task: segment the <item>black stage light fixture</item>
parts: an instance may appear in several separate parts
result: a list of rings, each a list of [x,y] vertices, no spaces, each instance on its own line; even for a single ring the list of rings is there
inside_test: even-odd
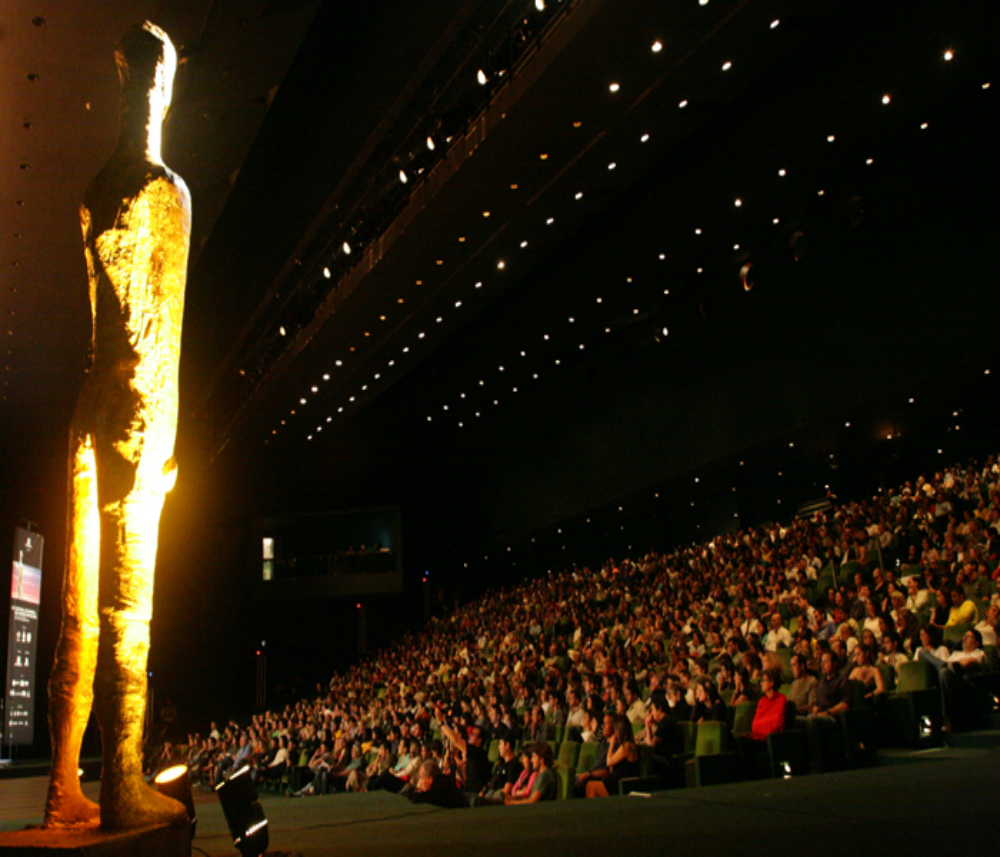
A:
[[[158,792],[179,802],[184,805],[191,823],[191,838],[194,839],[197,823],[197,816],[194,805],[188,766],[182,764],[168,768],[156,775],[154,782]]]
[[[250,767],[244,766],[227,780],[219,784],[216,788],[233,840],[234,845],[243,857],[259,857],[266,852],[269,844],[268,823],[258,797],[256,788],[250,776]]]

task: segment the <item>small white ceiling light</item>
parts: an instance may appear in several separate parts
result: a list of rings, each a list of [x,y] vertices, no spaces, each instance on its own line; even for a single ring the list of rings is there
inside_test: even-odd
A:
[[[480,85],[485,85],[488,81],[487,75],[483,69],[479,69],[477,72],[477,80]]]
[[[682,109],[686,107],[688,104],[688,99],[684,99],[679,102],[678,107]]]
[[[401,169],[399,172],[399,177],[400,181],[404,184],[408,182],[408,177],[405,171]]]
[[[342,246],[343,251],[346,255],[350,255],[352,251],[351,246],[349,243],[345,241]]]
[[[609,89],[611,93],[617,93],[620,89],[620,84],[616,82],[610,83]]]
[[[641,136],[640,141],[643,143],[647,142],[650,138],[650,134],[649,133],[645,133]]]
[[[778,175],[781,177],[785,177],[787,174],[786,169],[782,168],[778,170]]]
[[[657,40],[652,43],[651,50],[654,53],[658,53],[662,51],[663,45],[661,41]]]
[[[882,97],[881,101],[883,105],[888,105],[891,101],[891,96],[887,93],[882,96]]]
[[[329,268],[324,266],[323,270],[323,274],[324,278],[329,279],[331,278],[331,273]]]
[[[722,71],[727,71],[731,69],[733,65],[731,61],[726,61],[722,66]]]
[[[954,57],[954,53],[950,48],[944,51],[943,57],[945,61],[951,61]]]
[[[434,140],[432,136],[428,136],[426,140],[426,144],[429,151],[434,151],[436,147]]]
[[[770,23],[769,28],[772,30],[776,29],[779,25],[780,23],[780,19],[775,19]]]

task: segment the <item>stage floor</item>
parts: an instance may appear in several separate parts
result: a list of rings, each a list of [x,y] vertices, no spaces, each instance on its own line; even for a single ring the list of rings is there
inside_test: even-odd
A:
[[[903,854],[992,853],[996,841],[1000,788],[1000,750],[937,750],[908,757],[907,763],[832,774],[657,793],[653,796],[447,811],[408,803],[404,798],[384,793],[291,799],[268,793],[261,797],[269,822],[271,851],[317,856],[435,855],[531,854],[548,857],[635,855],[773,854],[836,855]],[[0,782],[0,830],[13,830],[40,821],[47,780],[38,777]],[[213,793],[197,791],[199,822],[193,851],[217,857],[235,854],[220,806]],[[98,783],[87,783],[84,790],[96,797]]]

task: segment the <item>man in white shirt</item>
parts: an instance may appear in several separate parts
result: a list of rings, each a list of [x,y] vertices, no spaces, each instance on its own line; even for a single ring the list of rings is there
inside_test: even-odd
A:
[[[767,633],[764,645],[766,650],[770,652],[776,652],[779,647],[791,648],[793,644],[793,639],[790,632],[783,625],[782,618],[780,612],[774,612],[771,616],[771,630]]]
[[[945,716],[945,725],[947,729],[966,725],[969,718],[973,695],[971,686],[966,676],[966,672],[978,670],[985,662],[986,655],[982,647],[982,638],[978,630],[969,630],[964,634],[962,648],[951,653],[946,660],[938,657],[923,648],[918,650],[917,658],[926,661],[937,670],[941,690],[943,711]]]
[[[573,727],[576,727],[582,730],[586,722],[586,711],[580,703],[579,693],[576,690],[572,689],[568,692],[567,697],[569,708],[567,715],[566,724],[567,730]]]

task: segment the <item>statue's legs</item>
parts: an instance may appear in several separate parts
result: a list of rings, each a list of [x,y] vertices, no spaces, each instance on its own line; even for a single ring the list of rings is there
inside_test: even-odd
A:
[[[102,733],[103,771],[101,790],[101,829],[122,830],[157,824],[177,822],[186,817],[183,805],[156,792],[144,782],[142,768],[142,744],[146,702],[150,624],[159,523],[165,492],[163,473],[144,474],[143,462],[134,467],[113,450],[103,452],[100,442],[97,448],[101,503],[101,541],[99,598],[100,642],[95,689],[95,708]],[[146,460],[157,458],[154,449]]]
[[[100,527],[98,511],[95,455],[92,438],[73,427],[71,434],[69,464],[69,497],[67,551],[62,598],[62,623],[53,670],[49,682],[49,719],[53,753],[53,765],[45,812],[45,827],[63,827],[97,820],[99,807],[82,794],[78,774],[81,745],[91,711],[98,644],[98,582]]]

